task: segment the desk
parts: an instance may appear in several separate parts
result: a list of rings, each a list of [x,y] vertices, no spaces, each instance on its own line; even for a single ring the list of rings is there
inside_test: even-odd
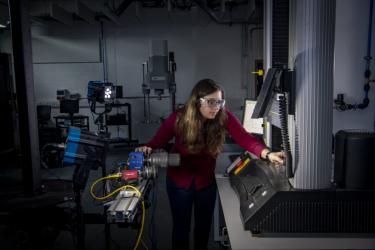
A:
[[[57,129],[58,128],[67,128],[71,126],[73,126],[86,129],[89,131],[89,118],[88,116],[80,115],[72,115],[74,116],[66,115],[61,115],[57,116],[54,116],[55,121]]]
[[[224,177],[222,173],[228,164],[229,160],[224,158],[228,157],[228,154],[223,154],[217,161],[217,165],[216,180],[221,204],[226,224],[232,250],[249,249],[247,250],[255,249],[259,250],[268,249],[308,249],[312,250],[319,249],[375,249],[375,238],[290,238],[280,237],[276,238],[266,237],[262,238],[258,237],[253,237],[249,231],[244,231],[240,215],[240,207],[239,200],[236,193],[232,188],[228,177]]]

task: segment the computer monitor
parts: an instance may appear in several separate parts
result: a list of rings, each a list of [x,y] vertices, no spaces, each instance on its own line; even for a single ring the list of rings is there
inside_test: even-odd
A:
[[[266,116],[267,116],[268,112],[272,106],[274,94],[274,89],[277,79],[277,77],[280,77],[280,72],[278,69],[274,68],[270,68],[267,73],[265,80],[263,84],[255,106],[254,111],[251,117],[252,118],[262,118]]]
[[[64,99],[60,101],[60,113],[67,113],[71,115],[76,114],[74,113],[79,113],[79,100],[77,99]]]
[[[244,106],[243,119],[242,124],[246,131],[250,133],[262,135],[263,133],[263,118],[257,118],[255,119],[251,118],[255,107],[257,102],[256,100],[246,99],[245,100]]]

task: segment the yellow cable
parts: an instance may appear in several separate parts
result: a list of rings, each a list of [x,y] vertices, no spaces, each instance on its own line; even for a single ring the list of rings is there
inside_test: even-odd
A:
[[[135,191],[138,198],[142,197],[141,196],[141,192],[136,187],[129,185],[122,186],[113,191],[109,194],[105,196],[101,197],[97,197],[93,192],[94,186],[101,181],[109,179],[117,178],[122,177],[120,173],[112,175],[100,178],[93,182],[90,189],[91,196],[95,199],[100,200],[104,200],[110,197],[116,193],[122,190],[125,190],[129,188],[134,190]],[[145,219],[145,208],[144,201],[142,201],[142,215],[140,232],[137,239],[134,249],[135,250],[137,249],[141,240],[143,232]]]
[[[135,187],[131,185],[126,185],[122,187],[125,189],[129,188],[134,190],[136,193],[138,198],[139,197],[141,196],[141,192]]]
[[[95,195],[93,191],[96,184],[102,181],[110,179],[116,179],[121,177],[121,173],[116,173],[118,174],[115,174],[103,177],[98,179],[94,181],[90,188],[90,193],[93,198],[97,200],[104,200],[110,197],[117,192],[121,190],[121,189],[119,190],[117,189],[109,194],[103,197],[99,197]]]
[[[134,248],[134,250],[136,250],[137,249],[142,237],[144,225],[145,217],[145,206],[143,200],[142,203],[142,214],[141,227],[140,232],[137,239],[136,244]]]

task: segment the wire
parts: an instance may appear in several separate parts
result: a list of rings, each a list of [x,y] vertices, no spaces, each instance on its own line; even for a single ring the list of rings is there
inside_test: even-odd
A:
[[[96,184],[104,180],[115,179],[119,178],[121,177],[121,173],[116,173],[118,174],[115,174],[103,177],[98,179],[94,181],[90,188],[90,193],[93,198],[97,200],[103,200],[107,199],[116,193],[124,189],[124,186],[119,188],[118,188],[112,192],[107,195],[103,196],[104,197],[99,197],[95,195],[93,191]]]
[[[145,208],[144,201],[142,201],[142,213],[141,226],[138,237],[137,238],[136,243],[134,249],[135,250],[137,249],[141,240],[143,233],[145,218]],[[135,187],[130,185],[126,185],[124,186],[119,188],[125,189],[129,188],[134,190],[139,198],[141,197],[141,192]]]
[[[96,184],[100,182],[100,181],[117,178],[121,177],[121,173],[116,173],[118,174],[115,174],[100,178],[94,181],[92,185],[91,184],[90,192],[92,197],[97,200],[104,200],[112,196],[116,193],[122,190],[131,189],[135,191],[138,198],[141,198],[141,192],[136,187],[129,185],[122,186],[116,189],[107,195],[103,196],[104,197],[99,197],[94,194],[93,190]],[[145,216],[145,208],[144,201],[142,201],[142,212],[141,227],[135,244],[134,249],[135,250],[137,249],[141,241],[143,233],[144,228]]]
[[[145,215],[145,208],[144,201],[142,201],[142,213],[141,226],[137,239],[136,243],[133,250],[136,250],[138,247],[142,237],[144,227]],[[128,186],[131,187],[133,186]]]

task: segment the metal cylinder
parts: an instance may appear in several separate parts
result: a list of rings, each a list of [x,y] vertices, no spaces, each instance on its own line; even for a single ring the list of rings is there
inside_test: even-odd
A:
[[[149,160],[151,165],[157,166],[160,167],[175,166],[179,166],[180,164],[180,155],[178,154],[169,154],[165,152],[160,152],[158,153],[152,153]]]
[[[333,83],[334,44],[335,12],[335,1],[317,0],[292,0],[291,5],[290,34],[294,39],[290,43],[290,51],[294,64],[293,66],[296,73],[296,115],[295,113],[296,137],[295,146],[298,150],[295,154],[295,176],[292,183],[295,188],[302,189],[320,189],[330,187],[332,159],[331,153],[332,137],[332,109]]]

